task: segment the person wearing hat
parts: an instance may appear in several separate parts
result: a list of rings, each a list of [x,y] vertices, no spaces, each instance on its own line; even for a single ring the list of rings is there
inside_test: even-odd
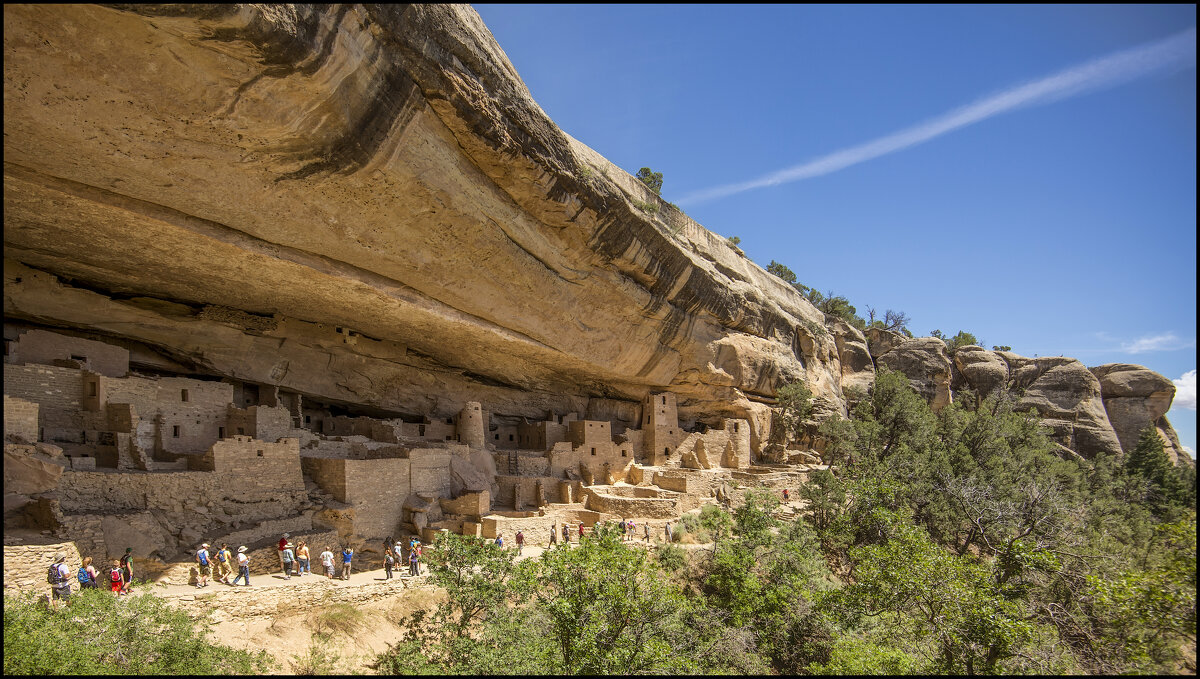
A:
[[[70,587],[69,577],[70,571],[65,563],[66,554],[60,552],[55,555],[53,564],[49,567],[48,580],[52,587],[51,596],[51,608],[57,608],[57,601],[61,600],[65,603],[69,603]]]
[[[209,543],[203,543],[197,551],[195,557],[198,568],[197,588],[205,587],[208,583],[207,581],[212,569],[210,555],[208,551]]]
[[[237,561],[240,573],[234,579],[231,585],[236,586],[239,580],[244,578],[245,582],[245,586],[249,586],[249,557],[246,555],[247,549],[244,545],[238,548]]]

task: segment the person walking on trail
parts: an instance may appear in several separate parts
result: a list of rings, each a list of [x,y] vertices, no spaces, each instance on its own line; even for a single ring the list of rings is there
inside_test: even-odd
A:
[[[570,544],[570,531],[567,523],[564,522],[562,525],[562,532],[563,540],[564,544]]]
[[[244,579],[244,586],[250,586],[249,579],[249,558],[246,553],[248,549],[243,545],[238,548],[237,559],[239,574],[234,579],[231,585],[236,586],[239,580]]]
[[[342,580],[349,580],[352,568],[352,559],[354,552],[353,548],[346,546],[342,551]]]
[[[553,525],[550,528],[549,541],[546,549],[557,546],[557,531]]]
[[[664,526],[665,535],[667,543],[673,542],[673,537],[671,523],[669,520]]]
[[[581,543],[584,535],[584,529],[585,527],[583,522],[581,521],[578,528],[578,535]]]
[[[523,532],[519,530],[515,537],[515,541],[517,548],[517,555],[520,556],[522,555],[523,546],[524,542],[524,537]]]
[[[495,539],[494,544],[498,547],[503,548],[503,541],[502,534],[498,534],[496,538]]]
[[[783,501],[788,502],[790,498],[789,497],[789,490],[785,487],[782,492]]]
[[[110,587],[111,591],[117,596],[126,594],[124,578],[124,572],[120,565],[120,561],[113,558],[109,573]]]
[[[320,558],[325,569],[329,579],[334,579],[334,562],[335,556],[328,548],[320,554]]]
[[[647,544],[649,544],[651,540],[651,536],[649,523],[644,523],[644,539]]]
[[[51,608],[56,609],[59,600],[69,604],[70,588],[70,571],[65,563],[66,555],[60,551],[55,557],[48,570],[47,581],[51,586]]]
[[[228,584],[228,578],[231,573],[231,564],[229,560],[230,555],[227,548],[227,544],[223,543],[214,554],[215,560],[215,569],[214,580],[223,584]]]
[[[311,575],[310,562],[310,552],[306,540],[300,540],[296,554],[298,571],[301,576],[306,574]]]
[[[385,551],[384,559],[385,579],[393,579],[392,570],[395,560],[391,549],[390,548]]]
[[[120,564],[123,571],[123,591],[127,593],[130,591],[133,579],[132,564],[132,548],[128,546],[120,560]]]
[[[410,568],[409,575],[414,577],[419,575],[419,554],[416,548],[411,548],[409,556],[409,564]]]
[[[619,527],[622,541],[627,541],[627,529],[628,527],[626,522],[623,518],[619,523]]]
[[[209,543],[203,543],[197,551],[194,559],[197,564],[198,569],[197,588],[201,588],[207,586],[208,577],[211,573],[212,568],[211,566],[210,555],[208,551]]]
[[[76,576],[80,586],[80,592],[84,589],[98,589],[98,575],[95,569],[92,565],[92,556],[84,558],[81,566],[78,571]]]
[[[290,543],[286,543],[282,555],[283,562],[282,567],[284,579],[291,579],[291,573],[294,567],[294,558],[293,545]]]

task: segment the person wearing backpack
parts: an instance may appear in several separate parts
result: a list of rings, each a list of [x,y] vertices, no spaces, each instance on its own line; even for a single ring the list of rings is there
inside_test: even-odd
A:
[[[114,559],[111,566],[109,576],[111,591],[116,595],[122,595],[126,594],[124,576],[124,572],[120,565],[120,560]]]
[[[306,574],[311,575],[310,562],[310,552],[306,540],[300,540],[296,555],[299,574],[302,576]]]
[[[59,551],[48,570],[47,581],[51,586],[51,609],[57,608],[57,601],[61,600],[65,603],[69,603],[70,589],[70,572],[65,563],[65,554]]]
[[[231,560],[231,556],[226,543],[222,543],[220,548],[214,553],[215,561],[215,572],[214,579],[223,584],[228,584],[228,577],[232,574]]]
[[[392,571],[395,560],[390,546],[385,553],[384,565],[385,573],[385,579],[393,579]]]
[[[196,551],[195,560],[198,566],[198,581],[196,587],[201,588],[207,586],[207,581],[212,569],[208,550],[209,544],[205,543]]]
[[[98,575],[94,567],[91,565],[92,561],[92,557],[86,557],[83,562],[76,575],[77,579],[80,584],[80,592],[84,589],[98,589]]]

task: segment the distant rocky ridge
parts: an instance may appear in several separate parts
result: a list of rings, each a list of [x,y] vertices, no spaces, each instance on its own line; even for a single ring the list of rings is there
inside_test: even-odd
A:
[[[949,356],[942,341],[872,330],[867,335],[820,312],[794,290],[553,124],[536,103],[476,13],[467,6],[146,5],[70,6],[13,5],[5,9],[5,330],[9,341],[29,327],[47,328],[122,344],[141,369],[221,376],[294,390],[309,399],[374,413],[449,415],[471,400],[486,403],[492,418],[543,418],[548,411],[635,424],[645,395],[666,390],[678,395],[680,421],[688,426],[732,416],[749,420],[756,453],[765,447],[776,387],[796,379],[808,382],[824,413],[846,412],[845,387],[869,388],[877,366],[902,371],[936,408],[950,402],[958,390],[1013,389],[1047,421],[1057,442],[1084,457],[1127,449],[1151,422],[1164,434],[1171,457],[1188,461],[1164,415],[1175,393],[1171,381],[1140,366],[1114,364],[1088,369],[1072,358],[1028,358],[969,346]]]

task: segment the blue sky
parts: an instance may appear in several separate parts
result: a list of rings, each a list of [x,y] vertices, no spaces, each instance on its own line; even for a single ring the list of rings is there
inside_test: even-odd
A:
[[[986,346],[1009,345],[1020,355],[1072,355],[1090,366],[1116,362],[1142,364],[1176,381],[1179,389],[1169,417],[1188,449],[1196,446],[1196,129],[1195,6],[1071,5],[1067,6],[643,5],[474,5],[542,108],[563,129],[632,174],[645,165],[664,174],[663,196],[718,235],[738,236],[747,255],[764,267],[773,259],[789,266],[803,284],[846,296],[864,316],[866,307],[904,310],[914,333],[972,331]],[[792,168],[792,181],[770,182]]]

